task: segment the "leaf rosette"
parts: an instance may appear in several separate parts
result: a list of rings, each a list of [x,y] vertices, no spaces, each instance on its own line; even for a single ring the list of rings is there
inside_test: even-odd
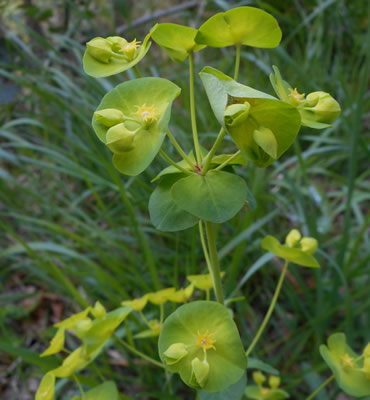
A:
[[[123,174],[134,176],[139,174],[145,170],[157,154],[162,144],[167,131],[171,113],[171,107],[174,100],[179,94],[181,90],[177,85],[165,79],[150,77],[128,81],[118,85],[104,96],[95,113],[92,121],[93,127],[99,139],[113,151],[113,164]]]
[[[115,36],[104,38],[98,37],[91,40],[86,44],[87,48],[83,57],[83,66],[85,73],[93,77],[98,78],[106,77],[120,73],[133,67],[142,60],[147,53],[151,45],[150,38],[156,27],[155,25],[144,39],[142,44],[138,41],[134,40],[130,42],[121,37]]]
[[[251,161],[258,167],[266,167],[278,159],[293,143],[301,126],[300,114],[294,106],[281,101],[270,95],[241,84],[216,69],[210,67],[206,67],[201,71],[200,75],[213,111],[218,121],[230,135],[240,150],[245,159]]]
[[[207,301],[197,301],[181,306],[167,318],[163,325],[159,339],[159,351],[160,357],[170,372],[179,373],[182,380],[189,386],[207,392],[217,392],[225,389],[239,380],[244,373],[247,366],[247,360],[237,328],[229,313],[228,309],[219,303]]]
[[[366,347],[365,349],[363,357],[358,356],[346,342],[346,337],[344,333],[334,333],[328,338],[327,345],[320,345],[320,354],[334,374],[336,381],[340,388],[346,393],[355,397],[362,397],[370,395],[370,375],[366,368],[366,361],[370,356],[370,354],[366,355]]]

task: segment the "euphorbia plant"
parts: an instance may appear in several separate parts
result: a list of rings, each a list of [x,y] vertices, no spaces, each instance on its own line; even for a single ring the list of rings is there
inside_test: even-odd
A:
[[[155,25],[142,42],[115,36],[91,39],[87,44],[83,61],[85,72],[94,77],[106,77],[133,68],[138,78],[121,83],[104,95],[93,116],[92,125],[97,137],[111,150],[113,165],[124,175],[135,176],[144,171],[159,154],[170,164],[151,180],[156,183],[148,205],[151,222],[158,230],[168,232],[180,231],[198,225],[201,243],[209,273],[187,276],[190,284],[183,288],[165,288],[130,299],[123,299],[122,307],[107,313],[102,305],[98,303],[56,325],[57,331],[43,357],[65,351],[69,353],[60,366],[47,373],[42,380],[36,396],[37,400],[53,400],[56,378],[74,378],[79,386],[82,399],[117,399],[119,395],[114,382],[106,382],[84,393],[76,373],[89,366],[107,345],[114,343],[169,373],[178,373],[185,384],[198,391],[199,399],[240,399],[244,396],[253,399],[286,399],[290,395],[281,388],[277,370],[250,355],[261,337],[275,307],[289,263],[316,269],[320,265],[314,256],[318,244],[316,239],[302,236],[296,228],[288,233],[283,244],[271,235],[261,241],[262,248],[283,259],[285,263],[268,311],[254,338],[240,336],[230,305],[239,299],[225,299],[222,281],[227,265],[221,273],[216,246],[215,224],[225,223],[239,213],[246,204],[252,205],[255,201],[245,181],[233,167],[252,163],[261,168],[268,167],[288,151],[303,126],[319,129],[328,127],[340,114],[340,106],[329,93],[318,91],[304,96],[283,80],[276,66],[270,77],[273,89],[278,97],[241,84],[238,80],[242,46],[272,48],[279,45],[282,34],[276,19],[264,11],[253,7],[240,7],[213,16],[198,29],[169,23]],[[190,109],[189,128],[192,132],[193,148],[185,151],[169,128],[172,107],[181,90],[174,82],[156,77],[142,77],[137,66],[151,47],[150,39],[154,40],[174,62],[189,64]],[[203,147],[198,136],[194,87],[194,53],[205,50],[207,46],[219,48],[235,46],[235,75],[231,77],[207,65],[200,71],[200,77],[216,120],[220,126],[219,134],[210,149]],[[342,389],[355,396],[368,394],[370,380],[368,345],[360,358],[347,348],[342,335],[329,338],[329,348],[323,346],[320,351]],[[138,351],[132,339],[158,338],[159,360]],[[161,147],[167,135],[182,160],[173,160]],[[145,329],[132,335],[128,318],[130,314],[141,320]],[[230,135],[238,150],[231,155],[222,151],[225,135]],[[78,347],[67,351],[64,340],[66,332],[75,336],[82,344]],[[180,306],[166,318],[164,305],[168,302]],[[253,370],[254,385],[247,385],[246,368]],[[118,334],[116,330],[125,319],[126,329]],[[269,373],[268,387],[261,371]],[[351,383],[352,375],[358,382],[357,388]],[[205,292],[205,299],[199,300],[200,290]],[[215,300],[210,298],[213,288]]]

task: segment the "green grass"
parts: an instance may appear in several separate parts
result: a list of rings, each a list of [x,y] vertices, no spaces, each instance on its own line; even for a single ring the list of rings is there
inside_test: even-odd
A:
[[[23,27],[31,41],[9,31],[5,44],[12,62],[3,63],[0,69],[0,79],[18,87],[17,97],[0,111],[0,230],[0,306],[1,351],[10,353],[9,363],[17,356],[24,358],[16,373],[39,378],[47,365],[35,361],[36,353],[45,349],[54,309],[41,297],[53,295],[64,305],[63,315],[80,309],[85,303],[99,300],[109,308],[117,307],[121,300],[169,285],[183,286],[185,274],[204,272],[205,266],[196,228],[175,234],[158,233],[149,221],[147,203],[154,186],[149,181],[166,165],[159,156],[147,171],[135,178],[123,177],[113,168],[109,152],[97,139],[90,125],[92,114],[104,93],[128,75],[98,81],[85,75],[81,63],[83,42],[96,35],[106,36],[108,31],[102,17],[90,15],[91,27],[81,32],[73,25],[82,16],[73,9],[69,21],[73,29],[41,37]],[[279,2],[271,1],[248,2],[273,13],[279,20],[284,34],[281,46],[273,50],[243,49],[240,82],[272,93],[268,78],[272,63],[277,65],[288,80],[303,93],[323,89],[334,95],[342,106],[343,113],[332,129],[321,131],[302,129],[296,145],[278,162],[264,170],[251,167],[240,169],[259,205],[255,211],[243,212],[218,230],[218,245],[222,269],[226,271],[225,290],[227,296],[245,296],[247,301],[236,303],[235,309],[243,342],[247,347],[262,320],[274,291],[281,265],[262,251],[259,240],[268,233],[283,238],[290,228],[299,227],[304,233],[317,237],[320,243],[319,259],[322,267],[319,272],[291,266],[272,320],[252,355],[268,362],[281,371],[283,385],[294,399],[303,399],[328,376],[328,371],[318,352],[318,347],[333,331],[345,331],[354,349],[359,350],[369,340],[370,270],[369,203],[370,199],[369,160],[369,94],[366,90],[369,73],[369,32],[367,24],[369,12],[366,2],[354,1],[348,4],[340,0]],[[157,370],[132,364],[131,355],[124,354],[131,367],[112,367],[106,354],[97,362],[104,373],[117,381],[123,392],[129,397],[157,399],[193,398],[176,376],[172,380],[175,396],[165,395],[165,377]],[[140,66],[144,74],[161,76],[174,81],[183,88],[182,97],[176,103],[170,127],[186,149],[190,150],[191,140],[186,66],[171,63],[154,44],[152,50]],[[198,125],[202,144],[208,149],[218,130],[199,80],[196,81]],[[211,65],[232,75],[234,58],[232,50],[207,49],[196,58],[198,72],[205,65]],[[156,341],[137,342],[138,348],[157,358]],[[201,20],[222,9],[226,2],[214,1],[207,6]],[[169,20],[184,24],[196,17],[192,9]],[[338,391],[332,386],[317,399],[335,399]],[[76,386],[62,381],[58,391],[65,393]],[[135,332],[141,324],[132,319],[125,327]],[[150,28],[142,27],[132,36],[141,37]],[[34,329],[31,334],[20,325],[25,322]],[[25,306],[24,299],[32,300],[33,308]],[[166,151],[176,158],[167,142]],[[229,139],[226,146],[232,151],[234,146]],[[88,377],[97,381],[93,370]],[[35,317],[41,308],[41,318]]]

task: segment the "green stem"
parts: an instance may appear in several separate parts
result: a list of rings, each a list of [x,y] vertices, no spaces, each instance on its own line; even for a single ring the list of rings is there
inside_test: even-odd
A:
[[[103,382],[105,382],[105,379],[98,367],[96,365],[94,360],[91,364],[92,367],[96,373],[102,381]]]
[[[288,268],[289,262],[286,260],[282,271],[271,303],[268,310],[266,315],[260,327],[251,344],[246,352],[246,353],[247,358],[254,348],[261,336],[269,320],[277,302],[278,297]]]
[[[199,230],[201,242],[202,247],[204,255],[206,260],[207,266],[210,271],[211,267],[211,263],[206,243],[205,238],[202,221],[200,219],[199,224]]]
[[[215,237],[214,226],[211,222],[205,221],[206,232],[207,236],[208,246],[210,254],[210,260],[209,271],[211,275],[216,298],[219,303],[224,304],[223,292],[221,280],[219,262],[217,253],[216,242]]]
[[[176,168],[181,171],[188,175],[189,175],[193,174],[188,170],[187,170],[179,165],[173,160],[161,149],[160,148],[159,152],[163,158]]]
[[[214,169],[216,170],[220,170],[224,168],[226,166],[240,154],[240,150],[238,151],[232,155],[223,163],[216,168]]]
[[[150,329],[151,327],[149,323],[149,322],[141,310],[139,313],[141,317],[145,323]]]
[[[223,129],[225,128],[221,128],[221,129],[216,139],[216,140],[211,149],[207,155],[204,161],[204,164],[202,170],[202,175],[204,176],[207,172],[211,164],[212,159],[217,149],[218,148],[227,132]]]
[[[196,117],[195,108],[194,82],[194,66],[193,53],[189,53],[189,75],[190,97],[190,105],[191,121],[193,137],[194,144],[195,148],[195,152],[198,165],[201,165],[202,160],[199,143],[197,129]]]
[[[82,398],[84,398],[84,392],[79,380],[76,374],[73,374],[73,378],[76,382],[80,392]]]
[[[134,354],[147,361],[155,365],[165,369],[165,365],[160,362],[150,357],[136,349],[131,346],[126,342],[118,337],[119,336],[114,335],[113,338],[117,341],[123,346]]]
[[[236,81],[238,79],[240,63],[241,47],[240,43],[239,45],[236,45],[236,56],[235,63],[234,80]]]
[[[194,163],[191,160],[186,154],[181,147],[173,135],[168,129],[167,131],[167,135],[174,146],[178,152],[188,164],[191,168],[193,171],[194,167]]]
[[[326,386],[334,379],[334,375],[332,375],[315,390],[310,396],[306,398],[306,400],[310,400],[314,399],[315,396]]]
[[[137,77],[140,78],[142,78],[142,75],[139,70],[137,66],[135,65],[133,68],[134,72],[135,72]]]

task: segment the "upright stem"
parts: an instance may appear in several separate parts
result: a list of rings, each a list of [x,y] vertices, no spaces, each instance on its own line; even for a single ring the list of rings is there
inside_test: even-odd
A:
[[[133,68],[133,69],[137,76],[137,78],[142,78],[142,75],[137,66],[135,65]]]
[[[240,150],[238,151],[232,155],[226,160],[216,168],[214,169],[217,170],[221,170],[226,166],[233,160],[238,156],[240,155]]]
[[[202,160],[198,138],[197,127],[195,110],[195,106],[194,83],[194,68],[193,53],[189,53],[189,75],[190,97],[190,105],[191,119],[193,138],[195,148],[195,152],[198,165],[200,165]]]
[[[203,224],[201,220],[199,222],[199,230],[202,247],[203,251],[206,261],[208,269],[210,270],[210,267],[211,263],[207,247],[205,240],[205,237],[203,228]]]
[[[306,398],[306,400],[310,400],[314,399],[315,396],[326,386],[334,379],[334,375],[332,375],[315,390],[310,396]]]
[[[205,175],[207,172],[211,164],[212,159],[217,149],[218,148],[227,132],[226,132],[224,128],[221,128],[221,129],[216,139],[216,140],[211,149],[207,155],[204,161],[204,164],[202,170],[202,175]]]
[[[266,315],[258,331],[251,344],[246,352],[246,353],[247,358],[254,348],[261,336],[271,316],[277,302],[277,301],[288,267],[289,264],[287,260],[286,260],[282,271],[271,303],[268,310]]]
[[[194,164],[186,154],[181,147],[175,138],[169,130],[167,130],[167,135],[174,146],[178,152],[189,165],[193,170],[194,168]]]
[[[219,303],[224,304],[223,291],[221,281],[220,271],[216,245],[215,235],[214,230],[214,226],[211,222],[205,221],[206,232],[207,236],[208,245],[210,256],[210,260],[209,271],[212,278],[213,286],[215,292],[216,298]]]
[[[186,174],[191,175],[191,172],[188,170],[187,170],[179,165],[173,160],[161,149],[160,148],[159,152],[163,158],[167,161],[173,166],[179,170]]]
[[[240,43],[239,45],[236,45],[236,56],[235,63],[234,80],[236,81],[238,79],[240,63],[241,47]]]

